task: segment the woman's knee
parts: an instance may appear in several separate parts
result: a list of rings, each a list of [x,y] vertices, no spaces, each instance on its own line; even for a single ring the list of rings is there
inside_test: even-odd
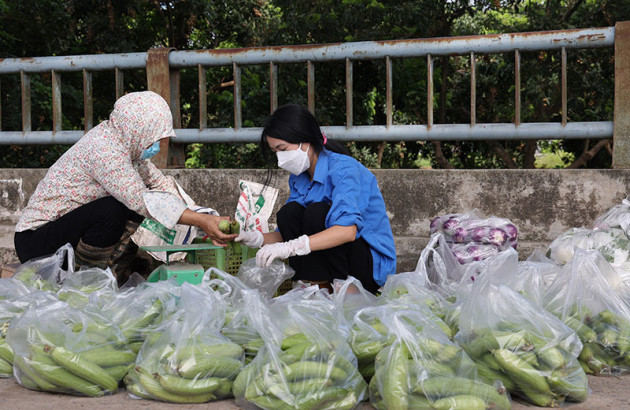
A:
[[[306,235],[310,235],[322,231],[326,228],[325,225],[326,218],[330,209],[330,205],[322,202],[318,202],[307,206],[304,212],[303,223],[303,229]]]
[[[90,245],[109,245],[117,242],[124,230],[131,211],[122,203],[112,197],[106,197],[98,200],[98,203],[93,204],[92,208],[93,214],[93,222],[90,227],[83,235],[83,240]]]
[[[296,202],[290,202],[281,207],[277,214],[277,221],[278,225],[286,223],[295,223],[303,218],[304,211],[304,207]]]

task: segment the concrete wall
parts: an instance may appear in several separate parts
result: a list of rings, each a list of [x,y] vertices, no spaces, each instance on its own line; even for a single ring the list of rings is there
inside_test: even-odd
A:
[[[459,213],[476,209],[486,216],[493,215],[510,219],[519,229],[519,255],[523,260],[536,248],[544,250],[555,237],[573,227],[587,226],[599,215],[620,202],[627,194],[630,170],[374,170],[385,199],[396,241],[399,272],[412,270],[429,236],[429,222],[436,216],[448,213]],[[240,179],[263,182],[267,176],[264,170],[210,170],[167,170],[200,205],[207,205],[226,215],[233,214],[239,196],[238,183]],[[23,208],[46,170],[40,169],[0,169],[0,263],[17,262],[13,247],[13,228]],[[279,171],[274,174],[272,184],[281,189],[276,208],[283,204],[288,194],[286,172]]]

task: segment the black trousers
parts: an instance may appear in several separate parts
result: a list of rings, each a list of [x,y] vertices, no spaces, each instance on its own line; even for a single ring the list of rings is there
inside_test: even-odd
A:
[[[345,279],[349,276],[353,276],[360,281],[365,289],[373,293],[377,291],[379,287],[373,279],[373,261],[369,245],[363,238],[359,238],[354,241],[330,249],[315,251],[303,256],[296,256],[289,258],[289,263],[296,273],[293,280],[316,281],[326,281],[331,282],[335,279]],[[325,230],[325,220],[331,206],[325,203],[315,203],[305,208],[293,201],[284,205],[277,214],[278,227],[284,242],[305,235],[311,235]]]
[[[75,249],[80,240],[89,246],[105,248],[117,244],[122,235],[128,220],[140,222],[145,218],[131,210],[112,196],[108,196],[88,203],[66,214],[54,221],[49,222],[39,228],[15,233],[14,242],[16,252],[21,263],[34,258],[53,254],[63,245],[70,243]]]

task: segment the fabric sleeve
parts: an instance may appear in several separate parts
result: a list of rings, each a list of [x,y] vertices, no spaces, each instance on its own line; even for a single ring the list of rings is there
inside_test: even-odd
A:
[[[100,149],[96,146],[92,151],[93,155],[86,159],[83,164],[86,170],[103,189],[130,209],[146,217],[150,216],[143,199],[143,193],[147,191],[147,186],[136,169],[133,166],[131,159],[127,153],[107,147],[107,149]]]
[[[339,167],[329,174],[332,182],[332,201],[331,208],[326,219],[326,228],[335,225],[347,226],[356,225],[357,229],[357,237],[359,237],[364,225],[360,207],[361,199],[361,185],[360,170],[352,164],[344,164],[344,166]]]
[[[138,173],[145,184],[149,189],[153,190],[166,191],[174,194],[180,196],[173,178],[166,176],[150,161],[140,160],[140,164],[138,166]]]

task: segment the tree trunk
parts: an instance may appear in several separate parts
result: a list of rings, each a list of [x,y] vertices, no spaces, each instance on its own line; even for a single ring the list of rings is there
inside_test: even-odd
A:
[[[535,168],[535,154],[537,147],[537,140],[527,140],[525,144],[523,164],[523,168],[527,169],[531,169]]]
[[[508,169],[515,169],[516,167],[508,151],[505,150],[497,141],[493,140],[489,140],[487,143],[491,148],[494,153],[503,161]]]
[[[431,143],[433,143],[435,150],[435,159],[440,168],[447,169],[454,169],[454,167],[448,160],[444,155],[441,148],[441,142],[439,141],[434,141]]]
[[[566,168],[572,169],[576,169],[582,166],[587,164],[601,149],[605,147],[609,147],[609,146],[612,141],[609,139],[601,139],[595,146],[589,150],[585,149],[581,155],[570,165]]]
[[[378,168],[381,168],[383,155],[387,142],[385,141],[383,141],[378,143],[377,154],[377,162]]]

